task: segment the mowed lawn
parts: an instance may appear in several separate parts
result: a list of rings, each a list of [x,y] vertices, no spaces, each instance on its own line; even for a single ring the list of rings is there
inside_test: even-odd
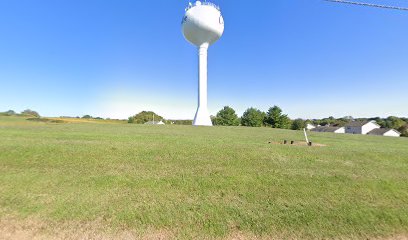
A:
[[[41,229],[30,229],[39,232],[43,231],[49,236],[58,236],[58,231],[86,231],[92,230],[97,235],[128,231],[142,238],[156,232],[163,238],[186,239],[226,239],[231,238],[298,239],[335,238],[354,239],[408,237],[408,139],[367,136],[309,133],[313,142],[328,145],[324,147],[291,146],[267,143],[288,140],[303,140],[303,132],[262,128],[228,127],[157,126],[103,123],[67,123],[59,124],[26,121],[23,117],[0,117],[0,228],[10,221],[16,224],[37,221],[42,221]],[[12,228],[3,226],[3,231]],[[77,226],[87,226],[84,230]]]

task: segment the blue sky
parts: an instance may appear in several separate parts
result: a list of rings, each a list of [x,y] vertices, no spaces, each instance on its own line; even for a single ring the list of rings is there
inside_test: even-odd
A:
[[[81,116],[85,114],[114,118],[124,118],[144,110],[152,110],[167,118],[178,119],[193,119],[196,110],[197,88],[197,53],[195,48],[187,43],[182,36],[180,23],[188,1],[174,0],[124,0],[118,1],[84,0],[0,0],[0,111],[11,109],[18,111],[30,108],[45,116]],[[278,105],[292,118],[317,118],[331,116],[339,117],[350,115],[357,117],[382,116],[408,116],[408,12],[342,5],[316,0],[276,0],[245,1],[217,0],[225,19],[225,31],[222,39],[209,49],[209,110],[212,115],[227,104],[241,114],[249,107],[256,107],[265,111],[271,106]],[[383,3],[408,7],[408,1],[399,0],[369,0],[373,3]]]

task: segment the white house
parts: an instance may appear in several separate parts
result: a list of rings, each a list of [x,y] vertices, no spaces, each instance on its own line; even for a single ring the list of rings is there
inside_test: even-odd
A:
[[[380,129],[375,129],[367,133],[369,135],[385,136],[394,137],[400,137],[401,133],[394,129],[384,128],[378,128]]]
[[[145,123],[145,124],[150,125],[165,125],[165,123],[161,120],[159,121],[150,121]]]
[[[362,134],[364,135],[375,129],[378,129],[382,127],[379,125],[374,121],[367,121],[363,122],[357,121],[353,121],[346,125],[345,129],[345,133],[352,134]]]
[[[307,122],[306,128],[307,130],[311,130],[317,127],[312,124],[308,123]]]
[[[321,126],[317,127],[311,130],[311,131],[316,132],[323,132],[340,133],[345,133],[345,128],[343,127],[336,127],[324,126]]]

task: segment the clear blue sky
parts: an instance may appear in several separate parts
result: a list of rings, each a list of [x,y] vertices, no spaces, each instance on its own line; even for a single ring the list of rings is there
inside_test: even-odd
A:
[[[188,1],[177,0],[124,0],[118,1],[84,0],[0,0],[0,111],[11,109],[18,111],[30,108],[45,116],[81,116],[85,114],[104,117],[124,118],[144,110],[152,110],[167,118],[180,119],[193,119],[196,110],[197,86],[197,50],[185,41],[181,33],[181,20]],[[387,10],[328,3],[320,0],[272,0],[248,1],[216,0],[222,9],[226,25],[224,37],[209,49],[209,113],[214,114],[225,105],[233,106],[240,115],[247,108],[252,106],[266,111],[270,106],[278,105],[292,118],[315,118],[331,116],[340,117],[348,115],[359,117],[396,115],[408,117],[408,11]],[[365,0],[372,2],[408,6],[408,0]]]

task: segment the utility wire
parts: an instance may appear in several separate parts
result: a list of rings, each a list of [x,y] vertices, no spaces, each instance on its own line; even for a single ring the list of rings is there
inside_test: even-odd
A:
[[[401,10],[408,11],[408,8],[404,7],[392,6],[383,5],[368,3],[361,2],[357,2],[345,0],[325,0],[323,1],[338,3],[348,4],[355,5],[364,6],[380,8],[387,9]]]

